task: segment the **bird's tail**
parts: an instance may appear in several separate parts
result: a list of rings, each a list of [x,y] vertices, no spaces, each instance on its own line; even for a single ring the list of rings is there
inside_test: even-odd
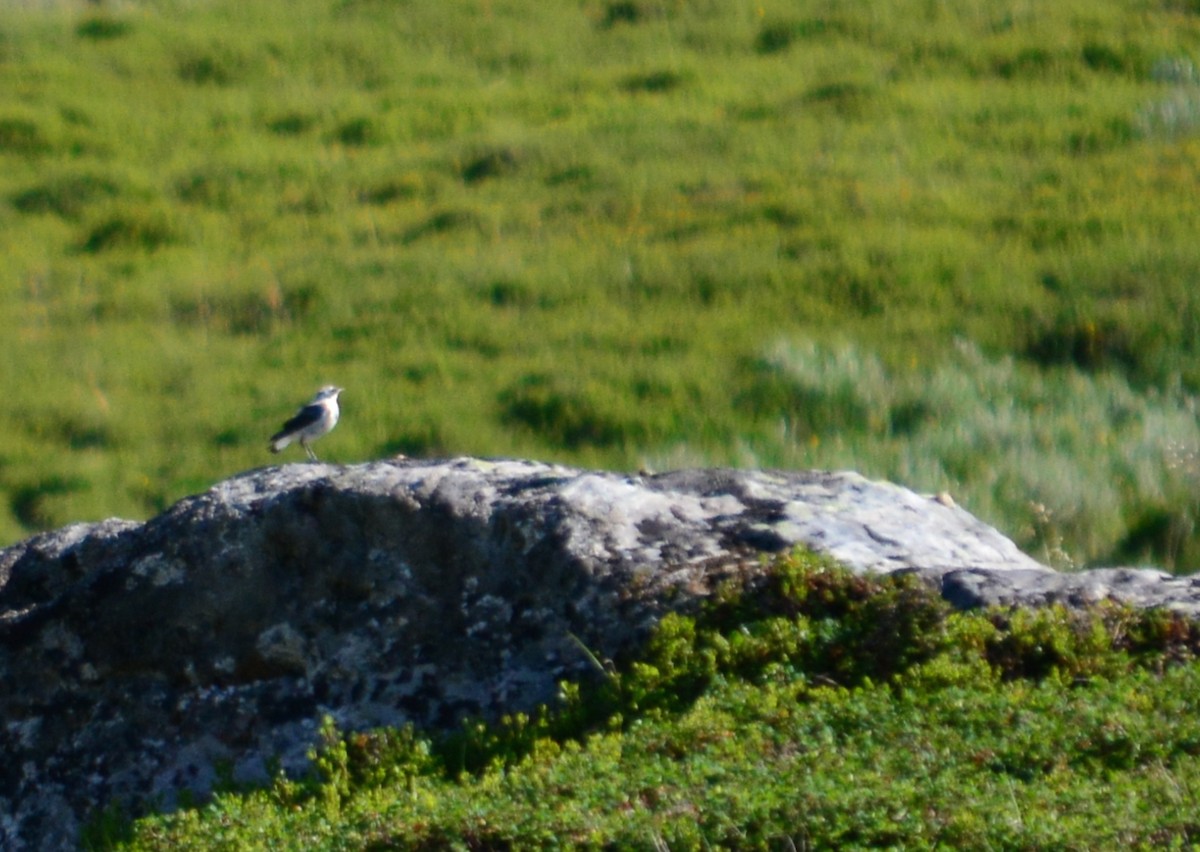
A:
[[[272,453],[279,453],[291,443],[291,437],[283,433],[279,433],[271,438],[269,448]]]

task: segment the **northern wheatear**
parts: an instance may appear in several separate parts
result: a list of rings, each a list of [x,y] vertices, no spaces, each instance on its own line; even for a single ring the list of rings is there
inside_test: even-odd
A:
[[[280,431],[271,437],[269,447],[272,453],[278,453],[294,441],[298,441],[312,461],[319,461],[309,444],[332,430],[337,423],[340,415],[338,397],[344,389],[330,385],[321,388],[310,402],[300,408],[294,416],[285,423]]]

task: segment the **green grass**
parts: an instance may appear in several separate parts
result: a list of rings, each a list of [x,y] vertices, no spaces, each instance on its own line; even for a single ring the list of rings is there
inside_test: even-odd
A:
[[[145,2],[110,8],[60,4],[0,11],[0,356],[9,367],[0,374],[0,542],[73,520],[148,515],[224,476],[270,462],[263,440],[320,383],[345,385],[343,426],[323,442],[324,457],[347,463],[395,453],[525,455],[620,469],[665,464],[847,465],[924,489],[943,489],[1034,551],[1053,539],[1062,565],[1144,558],[1182,569],[1196,568],[1194,475],[1171,465],[1198,449],[1187,419],[1200,386],[1200,213],[1192,184],[1200,156],[1200,16],[1192,3],[1070,0],[1044,9],[1027,3],[623,2],[527,3]],[[948,405],[982,434],[902,437],[877,428],[879,395],[866,389],[847,408],[776,362],[781,351],[850,352],[905,389],[911,409]],[[1001,427],[969,379],[947,390],[952,370],[972,372],[995,394],[1012,393],[1012,419],[1053,424],[1039,430]],[[793,429],[797,396],[818,407],[803,416],[846,430],[840,437]],[[1114,439],[1090,441],[1067,430],[1077,400],[1093,400],[1077,432]],[[980,354],[962,362],[958,341]]]
[[[747,596],[727,596],[692,616],[668,615],[646,647],[589,684],[565,684],[558,708],[428,737],[411,729],[342,733],[327,719],[309,778],[279,779],[267,790],[227,792],[205,807],[124,824],[115,812],[92,823],[91,847],[131,849],[670,848],[1188,848],[1200,841],[1196,812],[1200,790],[1200,673],[1196,627],[1166,613],[1141,614],[1111,606],[1085,615],[1060,610],[958,614],[912,579],[865,579],[803,554],[777,562],[763,585]]]
[[[1200,506],[1200,466],[1194,449],[1200,442],[1195,406],[1177,395],[1139,392],[1116,372],[1087,376],[1068,368],[1041,368],[1010,358],[992,362],[962,340],[938,364],[904,370],[890,367],[853,347],[778,345],[748,367],[744,404],[766,418],[775,414],[774,432],[767,430],[744,443],[747,464],[764,457],[793,466],[820,464],[877,471],[889,478],[935,490],[948,488],[956,499],[986,517],[1007,517],[1011,533],[1044,562],[1066,569],[1079,565],[1081,554],[1104,553],[1111,559],[1136,563],[1154,561],[1165,568],[1194,567],[1200,560],[1193,528]]]

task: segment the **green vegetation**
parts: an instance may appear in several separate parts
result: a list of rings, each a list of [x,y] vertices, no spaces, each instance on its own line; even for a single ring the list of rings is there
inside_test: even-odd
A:
[[[1039,369],[1012,359],[988,361],[975,348],[962,343],[937,366],[918,372],[893,370],[857,349],[781,344],[768,351],[758,366],[759,380],[749,393],[763,415],[776,413],[785,463],[879,470],[899,482],[954,483],[954,497],[983,517],[1022,518],[1021,525],[1007,529],[1032,554],[1061,569],[1074,568],[1079,550],[1129,562],[1154,561],[1161,567],[1194,569],[1200,562],[1194,527],[1200,508],[1200,431],[1194,409],[1177,398],[1138,391],[1113,372],[1087,377],[1073,371]]]
[[[911,578],[864,579],[807,554],[774,563],[764,583],[745,595],[725,595],[693,616],[668,615],[643,651],[587,684],[564,684],[559,707],[494,725],[470,724],[454,735],[424,738],[411,729],[341,734],[327,721],[310,778],[277,780],[269,789],[225,793],[208,806],[123,826],[112,816],[93,825],[93,848],[154,849],[649,848],[1127,848],[1193,848],[1200,840],[1200,672],[1198,627],[1169,614],[1105,608],[1086,615],[1060,610],[958,614]]]
[[[384,2],[380,0],[145,0],[120,4],[5,4],[0,18],[0,330],[0,542],[74,520],[147,516],[227,475],[269,462],[265,438],[320,383],[343,384],[344,426],[322,443],[322,456],[345,463],[395,454],[525,455],[614,468],[692,464],[847,466],[926,490],[942,490],[1058,566],[1136,559],[1191,570],[1199,563],[1200,211],[1200,6],[1192,0],[874,2],[658,0]],[[136,826],[132,848],[348,848],[420,845],[827,846],[1155,847],[1198,842],[1195,632],[1169,616],[954,615],[916,589],[819,570],[801,560],[757,598],[666,621],[648,651],[594,686],[565,686],[561,708],[439,741],[412,730],[328,736],[314,775]]]
[[[1062,565],[1131,558],[1195,568],[1196,395],[1200,382],[1200,213],[1193,180],[1200,160],[1200,6],[1178,0],[876,2],[610,0],[458,2],[150,0],[122,5],[8,4],[0,14],[0,356],[8,367],[0,375],[0,542],[64,522],[116,515],[144,517],[224,476],[269,462],[263,439],[320,383],[345,385],[345,426],[324,442],[324,457],[348,463],[395,453],[524,455],[617,468],[687,464],[853,466],[925,490],[945,490],[1036,552],[1056,552]],[[860,371],[884,385],[833,391]]]

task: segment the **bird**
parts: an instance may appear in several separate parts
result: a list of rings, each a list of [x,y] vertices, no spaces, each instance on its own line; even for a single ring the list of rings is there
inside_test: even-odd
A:
[[[332,430],[336,425],[340,415],[338,398],[343,389],[333,385],[328,385],[319,389],[310,402],[299,408],[296,414],[284,423],[280,431],[271,437],[269,447],[271,453],[278,453],[294,441],[298,441],[312,461],[319,461],[309,444]]]

